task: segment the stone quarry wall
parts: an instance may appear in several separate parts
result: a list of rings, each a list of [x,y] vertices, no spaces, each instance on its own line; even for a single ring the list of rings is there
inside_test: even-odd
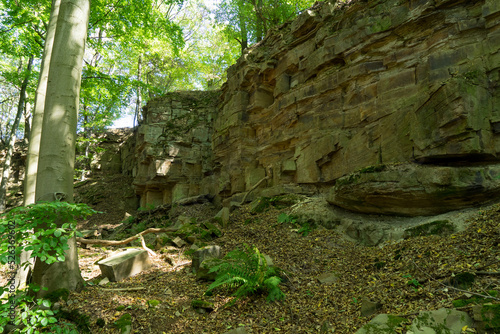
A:
[[[140,195],[140,206],[170,204],[176,200],[201,194],[215,194],[216,190],[213,186],[215,182],[212,146],[211,143],[213,118],[216,111],[216,106],[219,92],[179,92],[151,100],[143,110],[143,119],[142,124],[139,128],[136,140],[136,149],[137,165],[133,173],[136,192]]]
[[[252,189],[247,199],[261,195],[270,196],[289,192],[322,194],[332,204],[354,211],[366,213],[406,215],[429,215],[479,203],[500,196],[498,153],[500,149],[500,2],[496,0],[372,0],[354,2],[349,6],[320,2],[294,20],[270,32],[263,41],[249,49],[228,72],[228,78],[221,92],[175,94],[149,102],[145,110],[145,124],[140,127],[137,152],[140,158],[135,184],[144,204],[168,203],[178,198],[207,193],[226,199],[236,200]],[[177,120],[187,127],[178,137],[168,129],[177,127]]]

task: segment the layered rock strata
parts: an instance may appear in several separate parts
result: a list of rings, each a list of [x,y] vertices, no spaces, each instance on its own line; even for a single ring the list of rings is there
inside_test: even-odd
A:
[[[136,191],[141,197],[140,203],[141,207],[153,206],[172,203],[176,200],[201,194],[214,194],[213,154],[211,147],[212,123],[219,92],[179,92],[149,101],[143,112],[143,123],[138,130],[136,149],[137,167],[134,173],[134,184]]]
[[[145,109],[145,123],[141,126],[137,153],[140,159],[136,180],[136,188],[144,204],[170,203],[179,198],[207,193],[223,198],[242,198],[249,190],[253,196],[278,194],[286,192],[315,193],[325,196],[331,204],[362,213],[417,215],[430,215],[460,207],[475,205],[499,196],[498,166],[500,142],[500,2],[493,0],[377,0],[373,1],[354,1],[348,6],[324,2],[306,10],[295,20],[269,32],[263,41],[249,49],[228,72],[228,78],[220,93],[185,93],[186,99],[179,94],[151,101]],[[354,180],[366,168],[373,169]],[[185,129],[175,135],[176,128]]]
[[[269,34],[259,45],[252,48],[228,71],[228,80],[223,88],[222,101],[215,121],[214,146],[215,159],[222,167],[222,176],[231,181],[218,191],[230,194],[248,191],[261,177],[268,176],[267,188],[293,184],[310,191],[312,185],[317,192],[335,192],[328,196],[332,203],[356,211],[374,213],[434,214],[448,199],[427,192],[428,186],[402,182],[393,184],[393,190],[381,181],[382,190],[378,191],[377,184],[352,191],[351,187],[333,186],[335,181],[368,166],[401,164],[426,164],[425,174],[442,176],[442,164],[448,165],[448,184],[463,182],[463,189],[473,188],[477,191],[458,191],[459,196],[471,197],[456,205],[467,205],[491,198],[493,189],[483,192],[474,177],[479,171],[464,172],[452,170],[458,165],[497,163],[500,146],[500,85],[500,5],[498,1],[423,0],[417,1],[384,0],[380,1],[358,1],[344,10],[328,3],[319,4],[303,13],[294,21]],[[349,200],[349,196],[359,198],[378,197],[374,202]],[[406,201],[399,194],[412,192],[417,191]],[[489,182],[491,187],[499,189],[493,177]],[[419,207],[409,204],[413,199],[420,203]],[[394,204],[402,208],[390,210]],[[444,205],[447,211],[454,205]],[[386,177],[375,172],[372,176]],[[407,205],[416,209],[404,210]]]

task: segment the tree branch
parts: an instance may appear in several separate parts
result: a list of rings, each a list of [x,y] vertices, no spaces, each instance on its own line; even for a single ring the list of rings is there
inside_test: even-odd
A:
[[[419,267],[413,259],[410,259],[417,269],[419,270],[431,280],[436,282],[441,285],[447,288],[455,290],[464,293],[466,293],[484,298],[489,299],[500,301],[500,298],[498,298],[491,296],[478,293],[453,287],[445,284],[435,279],[428,274],[421,268]]]
[[[138,238],[140,238],[144,235],[151,233],[173,232],[177,230],[176,228],[150,228],[137,234],[136,235],[120,241],[110,240],[88,239],[80,238],[76,237],[76,241],[84,244],[112,246],[117,246],[126,244],[131,242]]]
[[[92,26],[94,26],[98,23],[106,18],[117,6],[122,0],[117,0],[115,4],[109,9],[107,13],[105,13],[102,17],[95,21],[96,22],[91,23]]]
[[[245,203],[246,199],[250,193],[251,192],[257,188],[259,185],[265,181],[270,179],[272,175],[271,170],[271,168],[268,168],[268,171],[267,176],[266,176],[257,182],[244,196],[241,202],[240,201],[240,205],[242,205]]]
[[[15,27],[20,26],[25,24],[30,23],[34,21],[34,19],[27,21],[16,24],[12,26],[8,29],[7,29],[0,31],[0,34],[6,33],[14,29]]]

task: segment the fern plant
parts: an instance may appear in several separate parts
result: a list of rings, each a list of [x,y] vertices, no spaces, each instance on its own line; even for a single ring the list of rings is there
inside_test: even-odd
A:
[[[211,273],[216,272],[216,279],[208,288],[205,294],[209,294],[214,289],[222,288],[237,289],[232,295],[236,298],[230,302],[229,306],[233,304],[241,298],[261,292],[268,292],[267,300],[268,302],[285,299],[285,295],[279,287],[281,279],[278,275],[280,270],[272,266],[268,266],[265,258],[255,246],[250,246],[245,243],[243,249],[237,248],[230,252],[221,260],[208,271]]]

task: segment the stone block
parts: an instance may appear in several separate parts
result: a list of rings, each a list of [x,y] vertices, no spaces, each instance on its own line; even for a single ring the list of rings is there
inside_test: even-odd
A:
[[[486,0],[483,6],[483,8],[482,15],[485,17],[492,15],[500,11],[500,2],[496,0]]]
[[[251,103],[254,109],[262,109],[266,108],[271,105],[274,101],[273,93],[263,89],[259,89],[255,91],[256,92],[252,95],[251,102]]]
[[[267,175],[264,168],[257,168],[247,167],[245,170],[245,186],[246,190],[250,189]]]
[[[112,256],[98,262],[99,267],[104,276],[106,276],[110,281],[117,282],[151,268],[151,264],[147,250],[139,249],[128,249],[124,251],[116,253]]]
[[[297,168],[295,160],[293,160],[289,159],[282,162],[282,167],[281,171],[284,173],[295,173],[297,170]]]
[[[356,332],[356,334],[364,334],[387,333],[396,333],[396,329],[403,323],[407,321],[407,319],[400,317],[395,316],[386,314],[380,314],[375,317],[367,324],[365,325]]]
[[[215,217],[216,218],[220,218],[224,227],[226,227],[229,221],[230,215],[230,208],[228,207],[224,207],[219,211]]]
[[[215,258],[216,259],[220,258],[221,256],[221,250],[220,246],[214,245],[210,245],[212,246],[206,246],[199,249],[195,251],[192,255],[192,264],[191,266],[194,273],[197,273],[200,268],[200,265],[206,260]]]
[[[175,245],[176,247],[181,248],[187,245],[187,244],[184,240],[179,237],[177,237],[172,240],[172,241]]]
[[[500,181],[496,177],[500,172],[500,167],[496,165],[477,167],[422,166],[411,164],[393,166],[373,166],[365,168],[338,179],[327,198],[329,203],[354,211],[365,213],[408,216],[421,216],[434,215],[462,208],[471,207],[480,203],[485,203],[500,195]]]
[[[333,272],[329,272],[331,273],[326,273],[319,275],[317,279],[318,279],[319,283],[327,285],[335,283],[339,278],[338,274]]]
[[[146,199],[144,204],[146,204],[142,206],[145,207],[152,205],[153,206],[158,206],[163,204],[163,192],[158,190],[149,190],[146,192],[145,199]]]
[[[276,79],[276,83],[274,93],[274,97],[277,97],[289,91],[290,89],[290,77],[288,74],[284,73]]]
[[[190,188],[189,184],[184,184],[178,183],[173,187],[172,192],[172,201],[175,202],[181,199],[189,197],[189,188]]]

